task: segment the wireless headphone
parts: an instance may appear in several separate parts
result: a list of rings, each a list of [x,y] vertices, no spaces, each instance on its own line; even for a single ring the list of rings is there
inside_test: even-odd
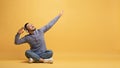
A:
[[[30,23],[26,23],[24,26],[24,30],[27,32],[28,32],[27,25]]]

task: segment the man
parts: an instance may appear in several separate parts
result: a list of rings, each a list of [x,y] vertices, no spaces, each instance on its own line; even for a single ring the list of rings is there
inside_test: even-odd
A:
[[[19,30],[18,31],[15,37],[15,44],[20,45],[18,44],[27,43],[30,45],[30,50],[26,50],[25,55],[29,60],[30,63],[35,62],[49,63],[53,63],[53,62],[52,58],[53,54],[52,50],[48,50],[47,51],[45,42],[44,37],[44,33],[46,33],[58,20],[62,15],[63,12],[62,12],[51,21],[46,25],[43,27],[39,29],[36,29],[32,24],[28,23],[25,24],[24,27],[23,27]],[[25,37],[20,38],[20,36],[24,31],[24,30],[28,32],[30,34],[23,36]]]

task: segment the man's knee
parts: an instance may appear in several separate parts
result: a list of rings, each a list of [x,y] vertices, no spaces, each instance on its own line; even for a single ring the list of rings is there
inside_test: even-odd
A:
[[[51,50],[47,50],[47,54],[51,57],[53,56],[53,51]]]
[[[25,53],[25,55],[29,55],[31,52],[31,50],[26,50]]]

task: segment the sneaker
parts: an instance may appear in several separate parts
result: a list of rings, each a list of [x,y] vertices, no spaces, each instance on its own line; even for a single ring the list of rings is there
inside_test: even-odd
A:
[[[28,62],[30,63],[33,63],[35,61],[31,58],[30,57]]]
[[[42,62],[47,63],[53,64],[53,59],[51,58],[47,59],[43,59],[45,60]]]

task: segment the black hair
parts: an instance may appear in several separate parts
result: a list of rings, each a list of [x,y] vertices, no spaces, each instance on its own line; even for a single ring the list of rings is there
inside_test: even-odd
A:
[[[24,30],[28,30],[27,27],[27,25],[30,23],[26,23],[24,26]]]

